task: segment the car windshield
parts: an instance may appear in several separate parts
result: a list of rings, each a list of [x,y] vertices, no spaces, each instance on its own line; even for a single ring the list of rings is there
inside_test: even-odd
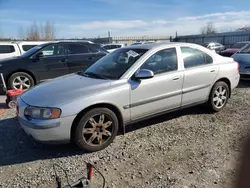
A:
[[[232,46],[232,48],[236,48],[239,49],[243,47],[247,44],[249,43],[244,43],[240,42],[242,43],[237,43]]]
[[[239,53],[248,53],[249,55],[250,51],[250,44],[248,44],[246,45],[237,52]]]
[[[80,73],[83,75],[88,77],[92,77],[102,79],[111,79],[116,80],[120,78],[140,57],[148,51],[148,49],[144,49],[124,48],[120,48],[106,56],[105,56],[99,60],[85,71]]]
[[[207,47],[209,44],[210,43],[203,43],[202,46]]]
[[[24,57],[28,57],[32,55],[38,51],[46,45],[47,44],[42,44],[38,45],[30,49],[20,56]]]

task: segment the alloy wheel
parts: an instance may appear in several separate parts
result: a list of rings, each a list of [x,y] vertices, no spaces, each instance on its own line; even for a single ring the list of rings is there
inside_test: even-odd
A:
[[[104,144],[111,138],[113,130],[113,125],[112,127],[113,122],[112,118],[109,116],[105,114],[100,114],[98,115],[92,116],[86,123],[84,126],[83,131],[83,136],[84,140],[88,145],[93,146],[100,146]]]
[[[222,108],[225,104],[227,100],[228,95],[227,90],[224,86],[220,86],[215,90],[214,94],[213,99],[214,106],[219,109],[220,108]]]
[[[17,76],[15,79],[14,77],[13,84],[14,89],[21,89],[25,90],[31,87],[31,81],[25,76]]]

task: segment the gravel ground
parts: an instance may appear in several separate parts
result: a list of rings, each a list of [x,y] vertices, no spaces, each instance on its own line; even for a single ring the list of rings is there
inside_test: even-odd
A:
[[[148,187],[201,188],[222,187],[228,188],[232,187],[235,180],[236,168],[239,162],[239,158],[246,135],[250,121],[249,111],[250,103],[250,83],[246,82],[242,82],[234,92],[227,106],[222,112],[214,114],[208,114],[203,106],[188,109],[173,113],[168,114],[133,125],[128,127],[128,133],[117,137],[112,145],[99,152],[88,154],[83,153],[76,148],[70,145],[52,146],[54,145],[44,145],[33,142],[20,128],[17,123],[13,110],[0,110],[1,121],[0,122],[0,187],[37,187],[41,188],[50,187],[56,187],[54,181],[54,173],[52,167],[53,162],[59,164],[68,172],[70,180],[73,180],[85,173],[85,168],[84,161],[92,162],[105,176],[108,187]],[[95,187],[100,187],[100,176],[94,176]]]

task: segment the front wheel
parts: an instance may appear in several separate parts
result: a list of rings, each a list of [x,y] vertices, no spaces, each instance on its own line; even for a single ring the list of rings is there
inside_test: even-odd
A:
[[[114,112],[106,108],[96,108],[89,111],[84,115],[76,126],[74,133],[73,139],[78,146],[83,150],[89,152],[93,152],[101,150],[105,148],[112,143],[112,142],[116,136],[118,131],[118,120]]]
[[[210,97],[208,103],[213,112],[217,112],[221,111],[226,105],[227,102],[229,97],[229,89],[228,85],[224,82],[222,81],[218,81],[220,82],[215,83],[210,94]]]
[[[27,73],[23,72],[17,72],[13,74],[12,74],[8,81],[8,86],[12,89],[21,89],[26,90],[33,86],[34,86],[34,81],[32,77],[32,76]]]

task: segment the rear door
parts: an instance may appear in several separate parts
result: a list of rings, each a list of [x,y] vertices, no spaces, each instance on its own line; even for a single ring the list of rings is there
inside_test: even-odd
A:
[[[220,68],[215,64],[213,64],[213,59],[211,56],[204,52],[198,49],[189,47],[180,47],[183,59],[184,67],[184,78],[183,87],[182,106],[191,105],[191,104],[203,102],[207,100],[212,85],[218,72],[218,68]]]
[[[52,44],[47,46],[41,50],[39,51],[43,53],[43,57],[40,57],[38,61],[37,59],[37,64],[39,64],[38,71],[39,79],[43,81],[57,77],[70,73],[69,72],[67,65],[68,58],[67,57],[66,48],[65,44]]]
[[[79,72],[77,71],[85,70],[95,62],[97,58],[95,53],[91,52],[92,51],[88,48],[87,44],[82,44],[70,43],[72,44],[68,44],[68,59],[67,64],[70,73]]]

